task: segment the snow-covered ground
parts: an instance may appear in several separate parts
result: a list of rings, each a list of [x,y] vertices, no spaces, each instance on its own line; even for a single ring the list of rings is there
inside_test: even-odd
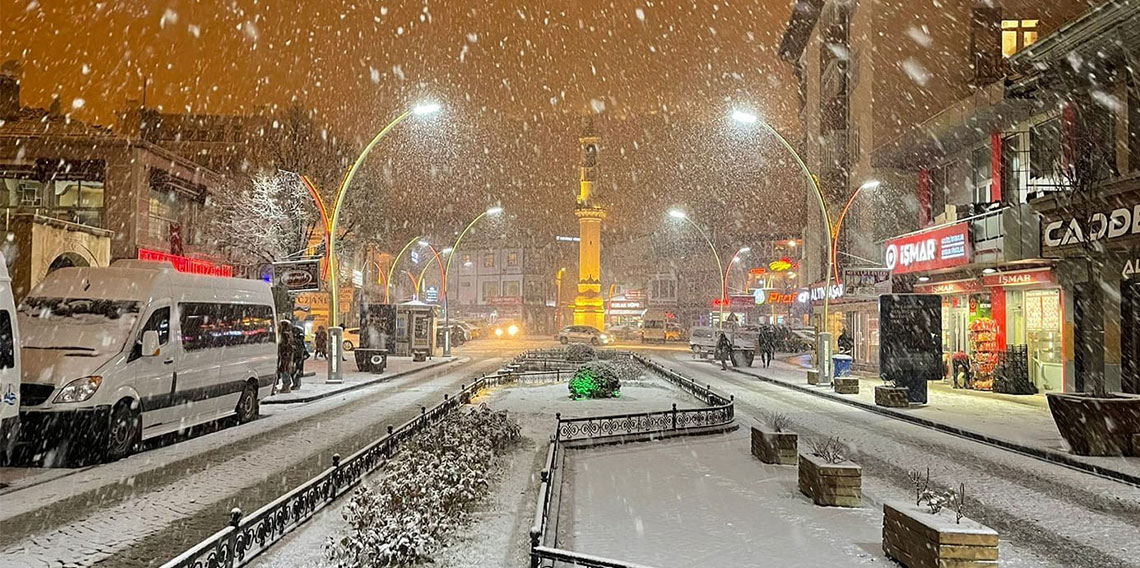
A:
[[[616,399],[571,401],[566,382],[531,386],[503,386],[487,390],[474,404],[486,404],[494,410],[504,410],[521,424],[523,443],[505,459],[491,493],[458,536],[434,558],[433,565],[448,568],[525,566],[528,561],[529,531],[535,503],[539,474],[544,464],[549,437],[554,432],[556,412],[568,417],[664,410],[676,403],[680,408],[700,406],[700,402],[658,378],[647,376],[642,380],[623,383],[621,398]],[[342,500],[284,539],[253,565],[262,568],[323,568],[327,566],[324,544],[329,537],[343,535],[346,527],[340,512],[346,500]]]
[[[746,427],[750,419],[768,410],[785,413],[793,423],[791,429],[800,433],[802,450],[805,436],[839,436],[855,460],[864,467],[864,494],[875,500],[907,499],[911,489],[906,472],[930,468],[932,480],[942,488],[966,484],[968,515],[1000,531],[1003,541],[1002,566],[1140,566],[1140,488],[1115,482],[838,403],[767,383],[688,358],[687,354],[658,355],[667,364],[696,379],[735,396],[738,420]]]

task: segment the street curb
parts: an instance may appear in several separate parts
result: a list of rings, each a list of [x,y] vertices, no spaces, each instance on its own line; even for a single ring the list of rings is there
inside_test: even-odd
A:
[[[1130,474],[1081,461],[1061,452],[1019,444],[953,426],[855,400],[842,397],[833,393],[811,389],[805,386],[786,382],[739,369],[729,369],[736,373],[756,378],[771,384],[845,404],[884,416],[907,422],[966,439],[982,443],[1044,461],[1068,467],[1075,470],[1135,486],[1140,488],[1140,476]]]
[[[427,365],[410,369],[389,375],[384,375],[358,383],[352,384],[341,389],[334,390],[319,394],[301,398],[293,398],[286,400],[274,400],[266,399],[259,402],[263,405],[270,404],[291,404],[311,402],[344,393],[349,392],[401,377],[406,376],[410,374],[428,370],[459,361],[460,359],[456,357],[449,360],[443,360],[431,363]]]

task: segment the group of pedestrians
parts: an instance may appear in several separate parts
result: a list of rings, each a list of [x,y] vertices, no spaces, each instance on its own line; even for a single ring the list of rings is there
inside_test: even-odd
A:
[[[281,385],[278,392],[285,393],[300,389],[302,376],[304,372],[304,363],[310,356],[304,337],[304,329],[287,320],[282,320],[279,324],[278,332],[279,340],[278,345],[277,382]],[[321,345],[321,341],[317,341],[317,346]],[[327,338],[323,343],[327,343]]]
[[[754,353],[759,356],[762,366],[766,368],[770,366],[773,357],[780,340],[777,330],[774,326],[761,326],[756,334]],[[715,350],[717,358],[721,361],[722,370],[727,370],[727,363],[732,357],[734,347],[726,332],[720,331]]]

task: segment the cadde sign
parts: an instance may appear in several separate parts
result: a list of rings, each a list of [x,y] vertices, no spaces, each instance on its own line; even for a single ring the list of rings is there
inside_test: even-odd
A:
[[[1129,236],[1140,234],[1140,203],[1132,207],[1121,207],[1108,211],[1099,211],[1092,214],[1087,221],[1082,222],[1072,216],[1064,216],[1060,218],[1047,218],[1043,224],[1041,239],[1043,249],[1058,249],[1093,241],[1118,239]]]

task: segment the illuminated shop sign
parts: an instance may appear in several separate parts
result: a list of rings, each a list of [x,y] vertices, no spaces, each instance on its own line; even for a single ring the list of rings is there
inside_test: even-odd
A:
[[[887,242],[885,254],[886,266],[893,274],[897,274],[938,269],[962,265],[970,262],[971,253],[969,241],[968,223],[958,223],[949,226],[893,239]]]
[[[1118,239],[1126,236],[1140,234],[1140,204],[1131,207],[1120,207],[1108,212],[1097,212],[1092,214],[1086,222],[1080,222],[1076,217],[1046,218],[1041,234],[1042,248],[1058,248],[1093,241]]]

